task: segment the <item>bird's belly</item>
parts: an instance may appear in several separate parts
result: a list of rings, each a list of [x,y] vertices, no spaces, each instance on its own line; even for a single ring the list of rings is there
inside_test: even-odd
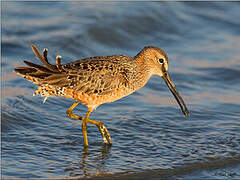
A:
[[[35,94],[40,94],[41,96],[50,97],[58,96],[66,98],[70,98],[80,102],[85,105],[91,110],[92,110],[96,109],[99,105],[112,102],[122,98],[134,92],[134,90],[126,88],[120,88],[107,92],[105,92],[101,94],[89,94],[74,90],[73,89],[53,87],[49,86],[39,86],[38,90],[35,91]]]
[[[80,101],[81,103],[86,105],[89,109],[93,110],[97,108],[100,105],[105,103],[109,103],[120,99],[134,92],[135,91],[125,90],[126,91],[120,90],[115,90],[108,93],[102,94],[89,94],[78,92],[77,91],[75,95],[73,95],[73,99]]]

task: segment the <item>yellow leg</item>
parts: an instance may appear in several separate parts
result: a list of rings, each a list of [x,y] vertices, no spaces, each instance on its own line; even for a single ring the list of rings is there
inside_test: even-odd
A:
[[[97,126],[102,136],[103,142],[110,145],[112,144],[112,142],[110,134],[107,129],[105,125],[103,125],[105,124],[99,121],[96,121],[88,119],[88,122]]]
[[[79,116],[72,113],[73,109],[80,103],[76,101],[67,111],[68,112],[66,112],[69,117],[74,119],[83,120],[83,118]]]
[[[88,146],[87,133],[87,124],[88,122],[97,126],[102,136],[103,142],[110,145],[112,144],[112,140],[111,139],[110,134],[107,129],[105,125],[102,122],[89,119],[89,117],[91,113],[89,110],[85,118],[79,116],[72,113],[73,109],[79,104],[79,102],[75,102],[66,112],[70,118],[81,120],[83,121],[82,126],[83,135],[84,139],[85,146]]]
[[[87,113],[85,118],[83,118],[82,127],[83,136],[84,140],[84,146],[87,147],[88,146],[87,131],[87,125],[88,119],[91,113],[91,111],[87,111],[89,112]]]

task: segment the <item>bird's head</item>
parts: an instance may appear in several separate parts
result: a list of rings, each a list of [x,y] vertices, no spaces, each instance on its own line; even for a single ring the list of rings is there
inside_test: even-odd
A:
[[[186,117],[189,117],[189,112],[182,98],[175,87],[175,86],[171,79],[170,78],[168,71],[168,58],[166,53],[161,49],[157,47],[150,46],[146,46],[140,53],[141,59],[143,59],[145,66],[148,66],[148,68],[151,74],[154,75],[158,75],[163,78],[168,87],[174,96],[180,107],[182,111]]]

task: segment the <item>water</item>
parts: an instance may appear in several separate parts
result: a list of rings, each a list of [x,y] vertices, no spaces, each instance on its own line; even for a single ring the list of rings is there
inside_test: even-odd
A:
[[[179,179],[240,179],[240,95],[240,31],[239,26],[240,6],[239,2],[140,2],[40,2],[2,2],[2,109],[1,114],[2,136],[2,179],[19,178],[51,178],[55,179],[73,177],[99,177],[103,179],[111,178],[154,179],[166,178]],[[65,112],[72,104],[74,100],[59,98],[49,98],[44,105],[41,97],[31,97],[36,86],[15,74],[12,69],[17,66],[23,66],[23,60],[37,61],[30,47],[30,41],[40,48],[48,48],[51,63],[55,63],[55,58],[59,53],[63,58],[63,63],[86,57],[102,55],[122,54],[134,56],[145,46],[150,45],[161,47],[168,53],[170,64],[170,74],[177,88],[184,99],[191,113],[190,119],[185,118],[172,95],[160,77],[152,77],[145,87],[131,95],[113,103],[100,106],[97,110],[92,113],[91,118],[99,120],[105,123],[111,134],[113,142],[113,147],[103,146],[100,135],[96,127],[89,125],[88,132],[90,144],[88,151],[84,151],[81,130],[81,122],[68,118]],[[79,105],[75,112],[82,115],[86,114],[86,107]]]

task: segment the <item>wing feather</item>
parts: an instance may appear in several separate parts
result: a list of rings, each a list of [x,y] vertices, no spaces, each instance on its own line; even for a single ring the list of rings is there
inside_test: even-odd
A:
[[[103,95],[111,92],[118,88],[122,85],[127,83],[125,77],[124,79],[124,74],[126,70],[123,66],[128,63],[123,62],[132,60],[132,58],[127,56],[123,56],[119,58],[119,56],[103,56],[101,57],[94,57],[87,59],[79,60],[68,64],[62,65],[63,70],[64,70],[61,74],[61,76],[56,74],[52,78],[51,76],[45,79],[45,82],[51,85],[55,85],[57,86],[69,88],[88,94],[99,94]],[[55,83],[48,83],[52,79],[59,79],[59,84],[58,81]]]

